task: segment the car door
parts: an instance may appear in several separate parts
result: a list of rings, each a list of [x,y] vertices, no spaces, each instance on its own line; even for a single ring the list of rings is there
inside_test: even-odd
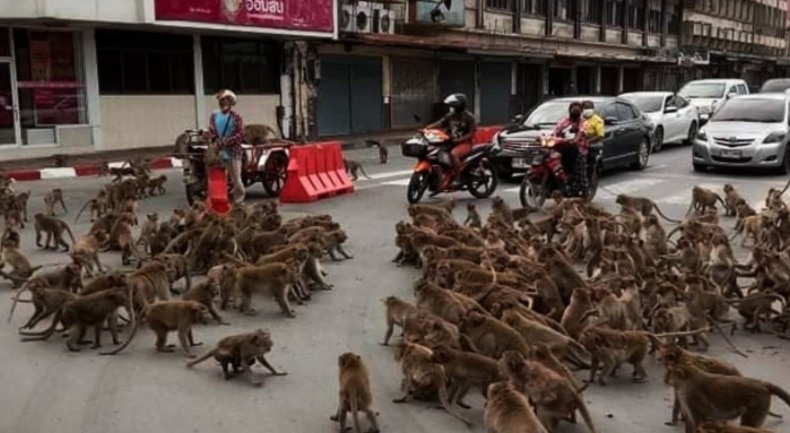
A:
[[[618,126],[621,128],[620,138],[618,141],[618,162],[629,162],[638,152],[639,146],[643,138],[642,135],[641,124],[642,120],[636,115],[636,111],[633,110],[631,106],[622,102],[615,102],[616,108],[620,122]]]
[[[619,153],[620,142],[622,137],[622,130],[620,127],[619,117],[614,102],[602,107],[600,111],[600,116],[605,120],[603,147],[603,164],[605,169],[618,164],[617,160]]]
[[[680,120],[679,126],[680,128],[678,140],[684,140],[688,138],[692,123],[698,123],[698,111],[692,104],[680,95],[674,95],[675,103],[678,108],[681,121]]]
[[[677,140],[678,135],[681,128],[681,122],[679,108],[677,105],[674,95],[666,95],[665,100],[662,117],[662,122],[664,129],[664,143],[668,143]]]
[[[745,95],[749,94],[748,87],[743,83],[737,85],[737,91],[739,95]]]

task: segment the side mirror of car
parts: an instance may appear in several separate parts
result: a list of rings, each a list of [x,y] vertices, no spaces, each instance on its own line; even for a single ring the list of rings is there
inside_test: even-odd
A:
[[[522,122],[524,119],[524,115],[522,114],[518,114],[514,116],[513,116],[511,120],[514,124],[522,123]]]
[[[664,113],[668,114],[671,113],[676,113],[678,110],[679,109],[675,106],[668,106],[664,109]]]
[[[733,92],[726,94],[726,99],[730,99],[738,95],[736,94],[738,93]]]
[[[606,117],[604,120],[604,124],[607,125],[613,125],[617,123],[618,121],[619,120],[615,117],[613,117],[609,116],[611,117]]]

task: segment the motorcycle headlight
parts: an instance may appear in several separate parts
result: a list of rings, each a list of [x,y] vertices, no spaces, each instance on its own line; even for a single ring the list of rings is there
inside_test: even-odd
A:
[[[763,140],[764,145],[765,144],[776,143],[782,142],[787,134],[780,132],[775,132],[770,134]]]

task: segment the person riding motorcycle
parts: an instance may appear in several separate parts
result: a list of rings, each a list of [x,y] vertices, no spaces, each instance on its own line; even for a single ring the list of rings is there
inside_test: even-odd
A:
[[[554,136],[563,140],[560,144],[554,147],[547,161],[547,165],[552,171],[562,190],[569,196],[573,196],[577,191],[586,192],[586,171],[584,162],[587,154],[587,139],[585,133],[582,104],[575,101],[569,104],[569,115],[558,123],[553,132]],[[564,167],[571,167],[573,176],[569,176]]]
[[[461,166],[461,160],[472,151],[473,145],[472,141],[477,129],[476,120],[474,114],[467,110],[468,104],[465,94],[457,93],[448,96],[443,102],[449,106],[449,112],[438,121],[426,126],[426,129],[431,129],[440,128],[446,131],[450,135],[453,146],[450,152],[450,158],[452,166],[452,170],[446,178],[440,190],[446,189],[448,186],[457,184]]]

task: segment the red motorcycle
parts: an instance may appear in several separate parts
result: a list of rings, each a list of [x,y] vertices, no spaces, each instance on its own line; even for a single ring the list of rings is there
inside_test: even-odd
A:
[[[476,198],[488,198],[495,192],[498,183],[495,169],[490,157],[498,151],[497,144],[493,143],[475,146],[470,154],[464,157],[461,162],[461,167],[456,186],[443,187],[451,174],[452,164],[450,158],[450,150],[452,143],[449,135],[440,129],[422,129],[415,136],[405,142],[401,146],[403,156],[417,158],[418,160],[407,188],[407,199],[410,204],[418,203],[428,189],[433,195],[444,193],[467,190]]]
[[[534,144],[527,147],[525,155],[529,167],[520,187],[519,198],[522,206],[532,211],[538,211],[542,208],[547,198],[551,197],[554,190],[560,190],[564,196],[568,196],[561,187],[547,163],[550,155],[554,148],[563,145],[570,140],[557,137],[543,135]],[[592,144],[588,150],[587,171],[588,189],[583,195],[588,201],[592,201],[597,192],[599,175],[602,158],[602,144]]]

